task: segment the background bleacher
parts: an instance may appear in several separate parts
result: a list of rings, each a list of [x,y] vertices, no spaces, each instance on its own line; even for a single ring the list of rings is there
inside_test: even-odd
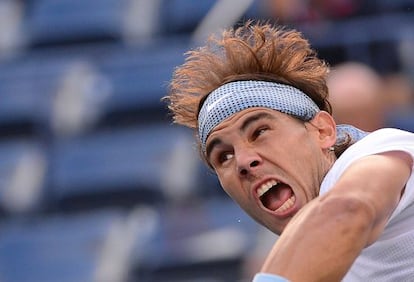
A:
[[[0,282],[103,281],[173,281],[250,281],[246,262],[255,250],[260,233],[265,231],[244,214],[222,191],[216,178],[199,160],[190,130],[172,124],[165,105],[159,100],[167,94],[168,83],[175,67],[184,61],[183,53],[199,44],[207,32],[217,32],[218,28],[239,24],[248,18],[276,21],[264,6],[265,0],[231,1],[202,0],[0,0]],[[292,21],[287,24],[302,30],[320,55],[333,65],[349,59],[369,64],[382,74],[403,73],[414,78],[414,0],[366,1],[351,15]],[[394,116],[390,124],[414,131],[412,112]],[[213,15],[230,6],[234,8],[218,21]]]

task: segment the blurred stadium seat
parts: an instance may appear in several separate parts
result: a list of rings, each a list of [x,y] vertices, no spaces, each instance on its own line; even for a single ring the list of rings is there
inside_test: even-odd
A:
[[[31,5],[31,9],[27,11],[27,15],[25,19],[25,28],[28,38],[28,45],[33,46],[38,46],[77,43],[84,41],[111,40],[122,38],[123,18],[129,1],[123,0],[92,0],[88,1],[78,0],[61,0],[57,1],[51,0],[39,0]]]
[[[16,139],[0,142],[0,208],[2,212],[8,215],[28,215],[42,211],[47,204],[46,187],[46,179],[48,167],[48,161],[46,153],[41,144],[25,140],[20,140]]]
[[[143,243],[150,238],[158,223],[156,212],[146,207],[139,207],[128,213],[112,209],[103,209],[99,211],[82,213],[75,215],[62,215],[19,221],[7,221],[0,224],[0,273],[1,281],[14,282],[34,282],[61,281],[66,282],[95,281],[99,282],[124,281],[130,270],[130,261],[132,245],[136,244],[135,239]]]
[[[118,224],[123,221],[122,213],[112,210],[103,210],[96,213],[86,213],[81,215],[48,217],[37,219],[17,221],[6,221],[1,224],[0,233],[0,275],[1,281],[37,282],[54,281],[65,281],[69,282],[80,281],[93,281],[98,269],[104,247],[110,239],[111,228],[123,228]]]
[[[127,48],[118,48],[110,51],[96,63],[97,67],[107,77],[112,88],[113,94],[104,105],[105,109],[105,113],[103,123],[111,123],[124,120],[138,122],[143,121],[146,123],[151,120],[164,121],[166,117],[166,105],[159,100],[167,94],[167,86],[175,66],[182,63],[184,59],[183,54],[189,46],[188,38],[182,38],[173,40],[161,40],[156,43],[143,47]]]
[[[67,207],[73,205],[79,208],[82,204],[90,207],[101,203],[108,204],[164,203],[168,187],[173,184],[173,180],[166,179],[168,170],[173,168],[169,162],[174,153],[174,149],[182,142],[191,138],[185,130],[179,133],[179,129],[169,125],[150,125],[126,129],[107,130],[89,135],[56,142],[53,151],[51,178],[53,194],[58,202]],[[181,178],[191,177],[195,173],[191,173],[192,167],[186,168],[182,165],[176,176]],[[195,155],[194,151],[188,150],[189,158]]]
[[[217,1],[215,0],[208,0],[197,2],[193,1],[179,0],[163,0],[161,6],[160,12],[161,30],[162,34],[178,34],[183,33],[190,34],[200,22],[207,14]]]
[[[239,208],[230,198],[225,199],[212,199],[189,203],[185,206],[167,206],[161,209],[159,230],[144,250],[144,260],[136,259],[133,270],[138,275],[146,281],[169,281],[173,282],[186,281],[242,281],[242,263],[253,247],[258,230],[258,225]]]
[[[61,58],[57,60],[53,60],[40,56],[28,56],[28,57],[12,59],[5,61],[0,64],[0,95],[1,99],[0,108],[0,135],[39,135],[41,129],[47,125],[48,116],[51,102],[55,91],[58,87],[60,77],[65,71],[71,60],[67,58]]]

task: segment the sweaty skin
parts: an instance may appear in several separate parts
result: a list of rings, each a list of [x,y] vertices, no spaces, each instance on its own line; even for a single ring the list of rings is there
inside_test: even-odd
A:
[[[336,131],[334,121],[330,115],[322,111],[316,115],[314,119],[309,122],[300,121],[288,115],[266,108],[251,108],[242,111],[225,120],[212,130],[206,144],[207,159],[217,174],[223,188],[248,214],[274,232],[280,234],[292,217],[306,204],[318,195],[320,183],[335,159],[333,152],[329,152],[329,148],[334,144]],[[272,180],[283,183],[284,187],[289,187],[289,193],[286,192],[280,201],[286,201],[292,194],[294,197],[293,205],[281,212],[269,209],[264,206],[258,195],[258,190],[264,184]]]
[[[331,190],[322,196],[318,196],[321,182],[335,160],[334,153],[328,149],[335,144],[336,136],[335,123],[330,115],[321,111],[309,122],[300,121],[292,117],[267,108],[250,108],[237,113],[214,128],[207,140],[207,160],[216,172],[223,188],[248,214],[274,232],[281,235],[267,259],[261,271],[281,275],[292,281],[341,281],[362,249],[375,241],[383,230],[388,218],[397,205],[411,171],[412,159],[407,153],[397,151],[363,157],[349,167]],[[269,198],[273,203],[268,206],[259,197],[261,190],[265,190],[275,182],[283,183],[278,193],[276,187]],[[284,203],[288,207],[282,210],[276,209]]]
[[[406,182],[411,172],[412,160],[408,154],[396,151],[364,157],[350,166],[331,191],[326,194],[313,200],[296,215],[280,237],[271,251],[261,271],[281,275],[292,281],[340,281],[345,275],[363,248],[368,246],[376,240],[383,230],[388,218],[397,205],[402,193]]]

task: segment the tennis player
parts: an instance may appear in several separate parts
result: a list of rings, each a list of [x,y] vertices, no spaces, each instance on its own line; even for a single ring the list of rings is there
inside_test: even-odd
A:
[[[201,156],[207,165],[215,171],[224,190],[255,220],[280,236],[268,256],[264,265],[253,278],[255,282],[292,281],[414,281],[414,179],[413,174],[414,134],[396,129],[384,128],[368,133],[347,125],[336,125],[329,102],[326,81],[328,67],[311,48],[308,41],[298,32],[262,23],[247,22],[243,27],[225,30],[221,37],[210,37],[206,45],[188,52],[185,63],[175,70],[170,86],[170,93],[166,98],[175,122],[194,129]]]

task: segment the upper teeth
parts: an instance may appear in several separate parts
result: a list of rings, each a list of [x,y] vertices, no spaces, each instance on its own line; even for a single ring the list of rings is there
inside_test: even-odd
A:
[[[260,197],[266,193],[270,188],[278,184],[279,183],[275,180],[270,180],[265,183],[261,185],[257,191],[259,197]]]

